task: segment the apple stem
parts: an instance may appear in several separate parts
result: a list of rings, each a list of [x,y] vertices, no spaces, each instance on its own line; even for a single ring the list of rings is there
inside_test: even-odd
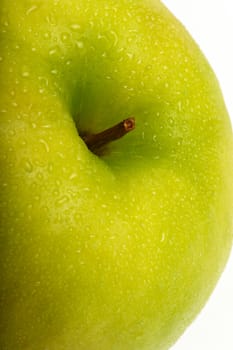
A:
[[[103,154],[103,148],[109,143],[121,138],[125,135],[129,133],[131,131],[135,129],[135,117],[131,117],[124,120],[110,128],[107,129],[99,133],[95,134],[88,133],[84,133],[80,135],[86,144],[89,150],[98,156]]]

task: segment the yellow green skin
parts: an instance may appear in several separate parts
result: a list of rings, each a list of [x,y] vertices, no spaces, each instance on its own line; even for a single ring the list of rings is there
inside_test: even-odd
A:
[[[216,78],[199,49],[182,26],[159,1],[120,0],[116,1],[76,0],[58,1],[2,0],[0,11],[0,197],[0,311],[0,349],[6,350],[166,350],[173,344],[202,308],[214,287],[224,267],[232,244],[233,162],[232,132],[228,116]],[[77,131],[99,132],[132,115],[136,118],[136,130],[107,147],[105,156],[97,157],[88,150]]]

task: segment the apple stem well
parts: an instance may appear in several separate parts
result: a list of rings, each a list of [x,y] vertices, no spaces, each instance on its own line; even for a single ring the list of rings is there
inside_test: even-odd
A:
[[[134,117],[130,117],[111,127],[101,132],[96,134],[88,133],[84,133],[80,134],[81,137],[86,144],[89,150],[93,153],[99,156],[103,155],[105,146],[106,146],[111,142],[112,142],[121,138],[127,134],[131,131],[135,129],[135,119]]]

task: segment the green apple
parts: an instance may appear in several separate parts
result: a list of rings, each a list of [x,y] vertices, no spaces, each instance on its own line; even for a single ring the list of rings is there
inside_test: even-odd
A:
[[[202,308],[214,287],[224,267],[232,245],[233,189],[233,140],[230,122],[218,83],[208,63],[188,33],[159,0],[46,0],[2,0],[0,12],[0,168],[0,278],[0,349],[6,350],[166,350],[173,344]]]

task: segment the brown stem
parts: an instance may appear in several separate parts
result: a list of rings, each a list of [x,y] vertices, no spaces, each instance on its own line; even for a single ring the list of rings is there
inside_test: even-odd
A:
[[[110,143],[111,142],[121,138],[125,135],[127,134],[135,128],[135,117],[131,117],[124,120],[110,128],[107,129],[101,132],[96,134],[86,133],[81,135],[82,138],[86,144],[90,151],[97,155],[101,155],[102,153],[103,147]]]

